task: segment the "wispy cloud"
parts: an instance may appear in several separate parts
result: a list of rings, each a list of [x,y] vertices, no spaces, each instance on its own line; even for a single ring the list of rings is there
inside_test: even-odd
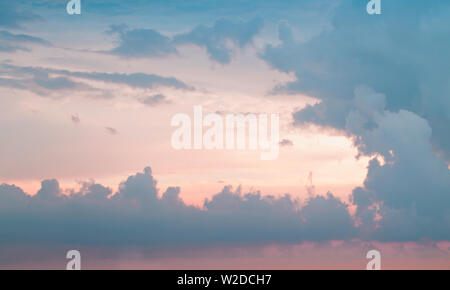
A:
[[[151,107],[154,107],[161,104],[166,104],[170,103],[170,99],[169,101],[166,96],[161,94],[156,94],[158,95],[149,96],[141,98],[139,100],[141,103]]]
[[[294,144],[292,140],[287,139],[283,139],[279,142],[280,146],[286,147],[293,146]]]
[[[130,29],[125,25],[112,25],[107,32],[118,36],[118,45],[109,52],[124,57],[160,57],[178,53],[177,46],[185,44],[192,44],[206,48],[210,59],[219,63],[226,64],[230,62],[235,47],[242,48],[251,43],[256,34],[262,29],[263,23],[261,19],[255,19],[247,22],[234,22],[226,20],[219,20],[212,26],[199,25],[190,32],[178,34],[171,38],[167,37],[152,29]],[[230,44],[234,45],[233,49]]]
[[[113,135],[117,135],[118,132],[117,129],[110,127],[105,127],[105,130],[108,134]]]
[[[80,123],[81,120],[80,119],[78,115],[76,114],[71,116],[71,121],[76,124]]]
[[[40,67],[35,67],[15,66],[4,62],[0,67],[0,86],[19,89],[28,90],[39,95],[49,96],[51,92],[57,92],[63,90],[89,91],[98,93],[104,91],[103,89],[94,87],[90,84],[83,82],[83,80],[87,80],[126,85],[133,88],[148,89],[152,89],[160,87],[167,87],[184,90],[195,90],[183,82],[173,77],[165,77],[153,74],[137,73],[128,74],[91,72],[81,72]],[[100,94],[100,98],[104,98],[104,94]]]
[[[21,8],[19,1],[2,1],[0,4],[0,27],[11,28],[20,28],[26,23],[38,21],[42,21],[42,17],[41,17],[30,10],[30,8]]]
[[[2,30],[0,33],[0,51],[6,52],[25,51],[29,51],[28,45],[33,45],[50,46],[51,43],[41,38],[28,35],[24,34],[15,34],[8,31]]]

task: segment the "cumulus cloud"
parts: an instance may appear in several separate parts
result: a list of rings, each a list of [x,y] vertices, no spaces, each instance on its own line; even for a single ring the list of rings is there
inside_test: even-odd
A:
[[[352,107],[353,91],[358,85],[365,84],[386,95],[386,109],[393,111],[402,109],[410,111],[428,120],[432,130],[433,145],[450,161],[450,135],[447,128],[450,123],[450,60],[446,55],[450,48],[450,41],[448,37],[450,30],[450,2],[439,1],[390,1],[383,4],[383,10],[388,12],[373,18],[363,12],[366,4],[362,1],[342,1],[336,8],[331,21],[333,27],[307,41],[295,41],[295,28],[284,22],[279,25],[279,38],[281,43],[276,45],[267,45],[262,56],[274,69],[296,74],[297,80],[275,89],[275,91],[300,92],[308,94],[322,100],[315,105],[310,105],[295,114],[295,119],[299,124],[314,123],[344,130],[345,119]]]
[[[355,217],[362,238],[390,241],[405,241],[425,239],[446,240],[450,238],[450,171],[446,163],[433,150],[431,141],[432,129],[427,120],[412,112],[405,110],[401,110],[394,112],[386,109],[386,96],[366,86],[361,86],[355,89],[354,97],[345,118],[345,124],[342,129],[344,133],[352,139],[360,155],[373,157],[368,167],[368,173],[362,187],[355,188],[351,196],[353,204],[357,206],[357,211]]]
[[[309,240],[323,240],[349,238],[353,237],[356,231],[346,205],[331,194],[323,197],[319,196],[308,199],[303,206],[289,195],[279,197],[263,196],[258,192],[242,193],[240,188],[233,190],[229,185],[210,199],[206,199],[203,209],[186,205],[180,197],[180,187],[169,187],[160,197],[156,179],[153,178],[151,169],[147,167],[144,171],[128,177],[120,186],[116,194],[109,188],[91,181],[82,183],[80,189],[62,190],[57,180],[45,180],[37,194],[31,197],[14,185],[0,185],[0,242],[5,243],[21,242],[26,243],[42,242],[47,243],[64,243],[90,245],[147,245],[205,244],[231,242],[235,243],[256,242],[260,243],[275,242],[295,242]]]
[[[434,153],[431,144],[431,128],[426,120],[411,112],[404,110],[393,112],[385,110],[385,96],[374,92],[367,88],[363,88],[355,91],[354,107],[346,117],[346,130],[354,136],[354,142],[361,154],[368,155],[379,155],[383,162],[375,157],[369,164],[367,177],[364,182],[364,187],[356,188],[353,192],[353,203],[358,206],[357,214],[364,226],[374,229],[373,235],[380,239],[413,240],[422,238],[441,239],[448,239],[450,230],[450,171],[445,162]],[[383,217],[380,221],[375,222],[376,215]]]
[[[261,19],[255,19],[250,21],[233,22],[228,20],[219,20],[212,26],[199,25],[190,32],[178,34],[171,38],[167,37],[152,29],[130,29],[125,25],[112,25],[107,32],[117,36],[118,45],[109,52],[111,53],[126,57],[157,57],[166,56],[172,54],[178,54],[177,46],[185,44],[193,44],[205,48],[211,60],[218,62],[225,65],[231,61],[233,52],[235,48],[242,48],[250,44],[257,33],[261,30],[263,25]]]
[[[450,24],[450,4],[446,1],[408,3],[401,1],[383,3],[385,12],[379,17],[371,17],[362,12],[366,3],[355,1],[344,1],[337,8],[333,21],[333,29],[328,30],[308,41],[296,41],[293,28],[284,22],[279,25],[280,44],[267,46],[262,56],[271,66],[281,71],[295,73],[297,80],[278,87],[273,91],[300,92],[316,97],[319,101],[313,105],[309,105],[293,114],[295,125],[313,124],[338,130],[352,139],[360,155],[372,157],[364,185],[353,190],[352,201],[357,207],[356,220],[360,225],[360,234],[368,239],[391,240],[450,239],[450,171],[448,167],[450,152],[448,129],[450,125],[450,81],[450,64],[448,58],[443,57],[450,48],[448,36]]]

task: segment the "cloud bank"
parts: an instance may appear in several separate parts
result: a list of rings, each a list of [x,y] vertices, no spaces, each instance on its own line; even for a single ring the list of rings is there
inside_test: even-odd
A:
[[[144,171],[128,177],[115,193],[109,188],[91,181],[82,183],[80,189],[61,190],[57,180],[44,180],[39,191],[33,196],[28,195],[15,185],[0,184],[0,244],[25,243],[46,243],[53,244],[169,246],[234,243],[295,243],[305,241],[350,240],[355,238],[366,239],[397,240],[400,232],[407,235],[409,240],[428,238],[450,239],[449,231],[440,231],[437,237],[432,230],[425,227],[404,227],[408,217],[399,216],[409,211],[390,212],[380,224],[381,228],[367,231],[367,222],[360,226],[356,225],[359,217],[363,216],[368,204],[366,191],[371,189],[371,197],[376,201],[379,194],[376,187],[356,190],[354,194],[354,201],[358,206],[358,213],[354,216],[350,215],[348,205],[329,193],[324,196],[312,196],[302,203],[288,195],[278,197],[264,196],[259,192],[242,193],[240,187],[235,190],[226,185],[221,192],[204,201],[203,209],[186,205],[179,195],[180,187],[169,187],[161,196],[151,170],[148,166]],[[445,211],[435,212],[436,221]],[[448,222],[440,227],[448,227]],[[425,209],[418,208],[418,213]]]
[[[149,167],[142,172],[131,176],[119,186],[118,192],[113,193],[111,189],[92,182],[83,183],[80,190],[71,189],[63,191],[56,180],[44,180],[39,191],[33,196],[28,195],[16,186],[4,184],[0,186],[0,243],[60,243],[110,245],[159,245],[233,243],[259,243],[278,242],[287,243],[308,240],[320,240],[341,239],[354,237],[357,232],[347,208],[347,205],[332,195],[312,197],[303,205],[288,195],[277,198],[272,196],[263,196],[258,192],[242,193],[240,187],[234,191],[227,185],[221,192],[206,200],[202,209],[186,205],[179,196],[180,188],[171,186],[159,197],[157,184]]]

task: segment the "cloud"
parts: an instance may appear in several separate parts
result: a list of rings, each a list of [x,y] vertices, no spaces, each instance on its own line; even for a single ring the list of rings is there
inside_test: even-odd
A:
[[[56,69],[40,67],[35,67],[17,66],[4,63],[0,65],[0,86],[12,88],[28,90],[40,95],[47,96],[53,91],[70,90],[99,92],[104,90],[95,88],[80,80],[98,81],[107,83],[122,84],[133,88],[148,89],[156,88],[161,86],[184,90],[194,90],[183,82],[173,77],[165,77],[153,74],[137,73],[125,74],[117,73],[83,72]],[[6,75],[9,77],[1,77],[1,73]]]
[[[98,245],[125,245],[160,246],[217,244],[230,243],[236,244],[251,243],[295,243],[306,241],[350,240],[354,239],[388,241],[419,241],[424,239],[449,240],[448,199],[442,191],[434,193],[429,203],[424,195],[395,195],[385,189],[397,192],[407,190],[407,185],[395,185],[396,180],[382,177],[384,185],[376,177],[380,174],[396,176],[395,167],[383,167],[374,159],[371,163],[365,187],[354,189],[352,201],[358,207],[355,216],[350,215],[348,205],[330,193],[324,196],[311,196],[302,203],[288,195],[278,197],[261,195],[258,191],[243,193],[240,187],[235,190],[230,186],[225,186],[222,191],[205,200],[203,208],[186,205],[180,197],[181,188],[171,187],[161,194],[149,166],[141,172],[130,176],[120,184],[117,192],[93,181],[81,183],[79,189],[62,190],[57,180],[44,180],[39,191],[33,197],[26,194],[17,186],[4,184],[0,185],[0,243],[35,243]],[[434,207],[435,198],[440,198],[442,205]],[[419,186],[423,180],[419,180],[411,186]],[[374,220],[376,215],[382,215],[382,220]],[[401,200],[407,198],[411,206]],[[378,207],[372,206],[379,201]],[[446,216],[447,220],[442,220],[442,216]],[[433,210],[427,206],[433,205]],[[386,198],[383,194],[391,196]]]
[[[180,188],[170,187],[160,196],[150,168],[130,177],[121,184],[117,193],[102,185],[89,182],[82,184],[82,189],[63,191],[56,180],[43,180],[41,189],[33,198],[14,185],[0,185],[0,242],[43,242],[139,244],[249,242],[293,242],[305,240],[348,239],[355,237],[387,241],[432,239],[448,241],[450,230],[449,171],[444,159],[450,161],[450,97],[450,64],[447,55],[450,48],[449,32],[450,10],[448,1],[391,1],[383,3],[385,12],[378,17],[367,16],[364,1],[344,1],[336,8],[331,28],[310,39],[299,41],[295,33],[297,28],[283,21],[279,26],[279,45],[267,45],[261,56],[272,68],[297,75],[297,81],[278,87],[274,91],[301,92],[315,97],[320,101],[293,114],[296,125],[312,123],[337,129],[352,139],[360,155],[372,157],[363,186],[353,189],[352,203],[356,208],[355,217],[349,214],[348,205],[331,195],[310,197],[303,205],[288,195],[279,198],[263,196],[258,192],[243,193],[228,186],[205,202],[202,209],[186,205],[180,197]],[[130,29],[125,26],[112,26],[110,32],[117,36],[118,44],[110,53],[127,57],[159,57],[177,53],[177,46],[191,44],[205,48],[210,58],[218,63],[230,63],[235,49],[249,46],[263,24],[259,20],[236,22],[221,20],[210,26],[201,25],[188,32],[169,37],[150,29]],[[41,95],[64,90],[96,90],[84,81],[96,81],[146,89],[166,86],[177,89],[192,89],[176,78],[140,73],[129,74],[94,72],[80,72],[47,68],[1,65],[0,86],[29,90]],[[28,44],[48,45],[44,39],[2,31],[0,49],[10,51],[26,49]],[[0,27],[15,28],[39,18],[34,15],[0,8]],[[148,105],[157,104],[166,98],[154,95],[139,100]],[[105,128],[106,132],[116,133],[115,128]]]
[[[213,26],[199,25],[190,32],[178,34],[171,38],[167,37],[152,29],[130,29],[125,25],[111,25],[107,33],[118,36],[118,45],[109,52],[124,57],[160,57],[178,53],[177,46],[185,44],[193,44],[205,48],[211,60],[218,62],[222,64],[226,64],[230,62],[235,48],[242,48],[251,43],[254,37],[262,28],[263,24],[261,19],[256,19],[246,22],[234,22],[226,20],[220,20],[215,22]]]
[[[113,194],[111,189],[91,181],[82,183],[80,189],[62,190],[57,180],[44,180],[37,194],[33,196],[26,195],[20,188],[12,185],[0,184],[0,243],[44,243],[59,244],[64,243],[88,245],[143,245],[147,246],[160,245],[196,245],[227,242],[234,243],[245,243],[250,242],[265,243],[274,242],[293,243],[298,241],[349,238],[356,234],[346,205],[329,193],[326,197],[310,197],[302,208],[298,201],[287,195],[279,197],[263,196],[258,192],[242,193],[240,188],[233,190],[229,185],[210,199],[205,200],[203,209],[186,205],[179,196],[180,188],[171,186],[159,197],[156,179],[153,178],[151,169],[147,167],[144,171],[128,177],[125,181],[120,184],[118,192]]]
[[[380,240],[415,240],[427,238],[439,240],[449,239],[450,221],[450,171],[446,163],[433,152],[431,141],[432,130],[427,121],[416,114],[405,110],[392,112],[385,109],[386,96],[364,87],[355,90],[354,106],[346,118],[346,132],[353,137],[354,143],[361,155],[380,157],[371,160],[363,187],[358,187],[353,191],[352,200],[357,207],[357,216],[362,224],[362,228],[373,238]],[[377,215],[382,220],[376,220]]]
[[[262,55],[263,59],[274,68],[281,71],[295,74],[297,80],[276,88],[274,91],[299,92],[314,96],[322,101],[317,104],[308,106],[294,115],[297,124],[313,123],[340,129],[344,129],[345,119],[352,107],[353,89],[361,84],[365,84],[386,95],[386,108],[391,111],[408,110],[428,120],[432,130],[433,145],[450,161],[450,136],[447,129],[450,122],[450,59],[445,57],[450,48],[450,41],[448,37],[450,30],[450,2],[438,1],[416,1],[412,3],[405,1],[391,1],[383,4],[383,10],[388,12],[373,18],[365,13],[364,1],[344,1],[336,7],[331,20],[333,27],[306,41],[296,41],[295,34],[296,30],[283,21],[279,26],[279,38],[281,43],[276,45],[267,45]]]
[[[118,131],[114,128],[110,127],[105,127],[106,132],[111,135],[117,135]]]
[[[43,19],[38,15],[29,10],[21,9],[16,1],[3,1],[0,4],[0,27],[13,28],[21,28],[26,23],[35,22]]]
[[[141,98],[138,100],[143,104],[152,107],[154,107],[161,104],[166,104],[170,103],[170,99],[169,101],[166,96],[161,94],[156,94],[158,95],[149,96]]]
[[[263,23],[261,19],[257,18],[247,22],[236,22],[236,23],[226,20],[218,20],[211,28],[203,25],[198,26],[190,32],[188,33],[176,35],[174,38],[174,43],[178,45],[181,44],[194,44],[206,48],[211,60],[224,64],[230,63],[233,51],[230,44],[236,47],[242,48],[251,43],[255,35],[262,29]]]
[[[78,91],[87,91],[94,90],[92,87],[84,83],[75,81],[64,76],[58,76],[52,75],[52,70],[49,70],[41,68],[19,67],[3,63],[5,64],[0,65],[0,86],[10,88],[25,90],[27,90],[41,96],[59,98],[61,96],[60,92],[77,90]],[[51,94],[56,92],[56,95]]]
[[[372,157],[364,185],[353,190],[352,201],[357,207],[356,218],[362,238],[390,241],[398,241],[427,239],[450,240],[450,171],[448,167],[450,152],[450,135],[447,130],[450,125],[450,63],[448,58],[443,57],[450,48],[449,32],[450,22],[450,5],[447,1],[417,2],[396,1],[383,3],[383,11],[390,11],[374,18],[362,13],[365,3],[354,1],[343,1],[336,9],[333,20],[333,28],[307,41],[295,41],[294,28],[284,22],[279,25],[279,45],[267,45],[262,56],[273,68],[285,72],[294,72],[298,80],[275,88],[275,92],[302,92],[320,99],[316,104],[307,106],[293,114],[294,124],[300,126],[311,124],[336,129],[353,140],[360,156]]]
[[[289,147],[294,145],[293,141],[288,139],[284,139],[279,142],[280,146],[285,147]]]
[[[348,117],[349,123],[361,130],[358,143],[361,152],[366,154],[375,153],[380,153],[386,163],[382,165],[376,158],[372,160],[369,166],[368,174],[364,183],[364,188],[358,188],[353,191],[354,202],[358,207],[358,213],[364,216],[376,214],[383,216],[374,235],[379,239],[407,240],[424,238],[439,239],[449,239],[450,221],[450,171],[445,163],[433,152],[431,144],[431,129],[426,120],[410,112],[402,110],[396,113],[382,111],[374,116],[376,127],[371,130],[361,129],[359,124],[367,122],[360,114],[354,111]],[[373,219],[368,219],[368,226],[374,226]],[[378,209],[373,205],[379,205]]]
[[[362,12],[366,3],[359,1],[343,1],[336,9],[333,19],[333,28],[307,41],[297,41],[294,36],[295,29],[284,22],[279,25],[280,44],[266,46],[262,58],[275,69],[296,75],[297,80],[275,88],[273,92],[305,93],[315,97],[319,100],[316,104],[307,106],[293,114],[294,124],[298,126],[313,124],[338,130],[352,140],[360,155],[372,157],[364,185],[353,190],[352,201],[357,207],[356,219],[361,237],[387,241],[398,241],[428,239],[450,240],[450,171],[448,167],[450,160],[450,135],[447,130],[450,125],[450,63],[448,58],[443,57],[450,48],[449,32],[450,22],[450,5],[448,1],[418,2],[397,1],[384,3],[383,11],[390,11],[374,18]]]
[[[81,120],[80,119],[78,115],[76,113],[75,115],[71,115],[71,121],[76,124],[80,123]]]
[[[35,45],[50,46],[51,43],[41,38],[36,37],[24,34],[15,34],[8,31],[0,31],[0,51],[7,52],[25,51],[29,51],[26,45]]]
[[[121,56],[134,57],[157,57],[166,56],[172,54],[177,54],[177,50],[173,45],[170,38],[163,35],[152,29],[137,29],[129,30],[127,26],[121,25],[112,25],[107,32],[118,36],[118,46],[111,50],[110,52]]]
[[[301,210],[301,214],[302,218],[305,222],[304,229],[307,240],[322,241],[330,240],[330,237],[335,240],[346,240],[357,236],[357,230],[354,225],[354,222],[348,211],[348,205],[344,203],[330,193],[325,196],[321,196],[311,197],[306,204]]]
[[[51,70],[52,72],[57,73],[68,76],[76,77],[85,79],[106,82],[111,83],[124,84],[134,88],[154,88],[159,86],[163,86],[170,87],[175,89],[192,90],[193,88],[187,85],[183,82],[173,77],[165,77],[153,74],[137,73],[126,74],[116,73],[83,72],[75,72],[64,70]]]

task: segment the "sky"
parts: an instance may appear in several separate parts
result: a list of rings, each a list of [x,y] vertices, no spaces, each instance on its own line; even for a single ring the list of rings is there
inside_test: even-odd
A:
[[[81,0],[81,15],[68,15],[65,0],[0,1],[0,268],[64,268],[65,251],[80,248],[91,268],[276,268],[365,269],[367,249],[380,249],[386,268],[450,268],[450,57],[450,3],[446,1],[382,1],[381,15],[368,15],[365,0],[230,1],[204,0],[127,1]],[[176,150],[173,145],[173,117],[182,113],[195,123],[195,106],[221,120],[230,114],[279,115],[279,138],[274,145],[280,150],[274,160],[260,160],[261,150],[189,149]]]

